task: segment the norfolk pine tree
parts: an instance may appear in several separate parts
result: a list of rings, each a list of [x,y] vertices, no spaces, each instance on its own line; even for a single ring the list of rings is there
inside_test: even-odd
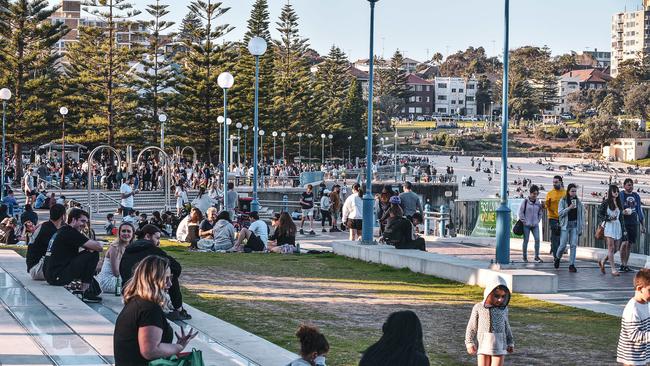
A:
[[[232,108],[229,112],[232,116],[234,123],[240,122],[245,125],[252,129],[254,122],[254,99],[255,77],[255,58],[249,53],[247,46],[250,39],[257,36],[266,40],[268,47],[266,53],[259,58],[259,129],[270,130],[273,119],[273,105],[271,99],[273,80],[274,54],[271,43],[271,37],[269,29],[269,16],[267,0],[256,0],[251,11],[247,26],[247,30],[242,41],[236,44],[237,59],[233,74],[237,80],[229,94],[229,99],[232,103]]]
[[[148,5],[146,11],[153,19],[141,23],[147,28],[149,34],[148,38],[149,44],[146,48],[144,57],[141,62],[143,70],[136,73],[135,87],[138,92],[136,96],[138,101],[138,112],[142,117],[145,125],[149,131],[160,131],[161,125],[158,118],[173,96],[173,90],[175,79],[175,73],[172,67],[173,60],[162,51],[162,32],[170,28],[174,23],[162,19],[169,13],[167,9],[170,5],[164,5],[158,0],[154,4]],[[153,137],[153,141],[156,141],[156,136],[161,136],[157,132]]]
[[[192,2],[188,8],[204,23],[204,30],[195,34],[201,37],[198,42],[193,43],[188,40],[183,41],[189,52],[179,55],[178,61],[181,65],[181,73],[176,85],[181,101],[173,111],[174,122],[170,132],[175,134],[181,143],[197,146],[201,144],[200,150],[206,160],[212,162],[212,151],[216,150],[219,125],[216,118],[223,113],[223,90],[218,86],[217,79],[219,74],[230,69],[229,60],[231,56],[228,50],[230,45],[226,43],[220,44],[219,40],[234,28],[227,24],[218,24],[216,20],[230,9],[222,6],[222,2],[196,0]],[[235,74],[235,84],[239,81]]]
[[[69,30],[61,23],[52,23],[48,18],[58,7],[49,8],[48,0],[18,0],[13,2],[4,1],[0,3],[0,84],[10,89],[13,95],[7,104],[8,140],[14,144],[14,152],[20,153],[22,144],[38,143],[58,135],[60,120],[57,120],[59,103],[53,96],[57,93],[59,75],[56,69],[60,56],[52,52],[53,47]],[[17,174],[21,174],[21,159],[17,159]]]
[[[366,104],[363,98],[363,93],[361,84],[356,78],[352,78],[342,110],[341,121],[344,127],[339,136],[338,143],[348,143],[347,136],[351,136],[351,149],[354,154],[361,154],[365,145],[363,143],[366,132],[365,127],[364,117],[367,118],[366,111]]]

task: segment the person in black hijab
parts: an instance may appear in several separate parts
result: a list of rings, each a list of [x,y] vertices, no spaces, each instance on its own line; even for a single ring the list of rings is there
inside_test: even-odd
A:
[[[396,365],[405,366],[430,366],[429,360],[424,349],[422,327],[419,319],[415,313],[411,311],[401,311],[390,314],[382,328],[383,334],[379,340],[365,351],[358,366],[392,366]]]

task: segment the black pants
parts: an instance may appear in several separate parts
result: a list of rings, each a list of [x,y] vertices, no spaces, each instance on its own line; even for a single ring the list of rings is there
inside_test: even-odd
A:
[[[421,237],[417,238],[417,239],[405,242],[406,243],[398,243],[395,245],[396,249],[417,249],[422,251],[426,251],[426,248],[425,239]]]
[[[560,245],[561,228],[560,227],[559,220],[555,219],[549,219],[549,224],[551,236],[551,253],[555,259],[557,251]]]
[[[60,286],[64,286],[75,280],[81,280],[82,283],[90,283],[93,279],[97,265],[99,261],[99,252],[83,251],[73,258],[67,266],[61,269],[55,274],[48,276],[47,281],[50,285]]]
[[[327,210],[322,210],[320,211],[321,215],[321,219],[322,227],[325,227],[325,222],[327,221],[329,222],[329,226],[332,226],[332,220],[331,213]]]

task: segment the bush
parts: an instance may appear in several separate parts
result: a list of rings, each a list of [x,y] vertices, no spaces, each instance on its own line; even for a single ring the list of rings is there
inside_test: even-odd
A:
[[[567,132],[566,131],[563,127],[558,127],[553,127],[549,129],[549,132],[552,137],[559,138],[567,138],[568,136]]]

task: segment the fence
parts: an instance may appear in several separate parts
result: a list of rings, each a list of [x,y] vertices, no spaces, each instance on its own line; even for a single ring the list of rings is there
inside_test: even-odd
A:
[[[479,213],[479,201],[463,200],[457,200],[453,206],[452,211],[452,219],[460,235],[470,236],[476,224]],[[596,226],[598,225],[597,214],[599,203],[589,202],[583,202],[585,209],[585,217],[586,221],[583,233],[579,240],[579,246],[598,248],[606,248],[606,244],[604,240],[595,240],[595,234]],[[639,238],[631,247],[632,252],[637,254],[650,255],[650,233],[643,234],[639,230]],[[547,213],[543,210],[542,225],[542,241],[550,241],[550,230],[547,221]],[[650,206],[644,206],[642,209],[645,217],[649,217],[650,213]],[[648,219],[644,221],[644,227],[649,231]]]

